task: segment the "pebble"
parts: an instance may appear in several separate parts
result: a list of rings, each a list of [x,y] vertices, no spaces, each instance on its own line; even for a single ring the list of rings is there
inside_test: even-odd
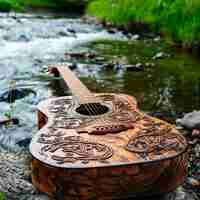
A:
[[[17,41],[22,42],[29,42],[31,40],[27,35],[23,34],[22,34],[18,37]]]
[[[152,62],[149,62],[145,63],[145,66],[148,67],[154,67],[155,65],[156,64]]]
[[[19,99],[21,99],[27,96],[31,93],[35,95],[36,97],[36,92],[30,89],[24,88],[17,88],[15,89],[7,90],[1,93],[0,95],[0,99],[1,103],[3,101],[10,103],[12,103]]]
[[[192,138],[200,138],[200,129],[194,129],[192,132]]]
[[[171,56],[170,55],[166,53],[162,52],[160,52],[156,54],[153,58],[154,60],[159,59],[167,58]]]
[[[21,140],[16,143],[21,147],[27,148],[29,145],[31,141],[31,138],[28,138]]]
[[[128,71],[132,71],[139,72],[144,70],[143,65],[142,63],[138,63],[134,65],[125,65],[126,70]]]
[[[104,63],[103,68],[109,70],[113,70],[115,67],[115,63],[111,62],[105,64]]]
[[[161,37],[159,36],[157,37],[156,37],[152,40],[155,42],[159,42],[161,39]]]
[[[70,64],[69,67],[72,71],[73,70],[77,69],[78,65],[78,64],[74,62],[75,63]]]
[[[195,129],[199,129],[200,127],[200,111],[193,111],[193,112],[185,114],[183,118],[179,119],[176,120],[176,124],[179,126],[181,126],[187,129],[191,129],[191,130]]]
[[[64,31],[62,31],[58,32],[59,35],[63,37],[69,36],[69,34],[68,33]]]
[[[99,56],[95,58],[95,61],[98,62],[104,62],[106,60],[104,59],[106,58],[102,57]]]
[[[136,34],[132,36],[131,39],[131,40],[135,41],[139,39],[141,37],[137,34]]]
[[[114,34],[118,31],[116,29],[112,28],[111,28],[107,30],[109,32],[107,33]]]
[[[189,176],[186,180],[186,184],[187,184],[192,187],[196,188],[200,188],[200,181],[195,179],[196,178],[190,177]]]
[[[65,58],[70,60],[73,59],[78,59],[76,60],[81,59],[95,59],[95,58],[97,55],[93,52],[73,52],[69,53],[65,53]]]

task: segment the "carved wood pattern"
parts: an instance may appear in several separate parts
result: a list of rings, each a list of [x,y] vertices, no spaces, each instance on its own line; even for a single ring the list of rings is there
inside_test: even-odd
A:
[[[51,105],[49,107],[50,114],[51,113],[55,115],[54,120],[54,124],[53,122],[52,127],[56,128],[60,128],[71,129],[79,128],[80,133],[83,128],[84,132],[88,127],[95,129],[100,129],[104,127],[110,127],[117,126],[122,125],[120,126],[125,126],[129,125],[131,129],[132,126],[128,124],[132,124],[134,123],[139,119],[140,115],[137,111],[133,111],[128,101],[119,97],[118,98],[114,95],[104,95],[102,96],[98,95],[99,99],[105,104],[112,108],[111,112],[110,112],[102,117],[87,117],[76,113],[76,109],[78,106],[78,102],[74,99],[62,99],[56,100],[51,102]],[[108,129],[107,132],[109,132]]]
[[[113,156],[113,152],[112,148],[100,143],[90,142],[86,140],[79,136],[68,136],[62,137],[66,134],[61,131],[59,131],[54,134],[50,135],[55,137],[53,139],[49,138],[50,133],[47,135],[43,134],[38,140],[38,142],[44,144],[44,145],[41,149],[41,155],[50,154],[52,160],[56,161],[58,163],[56,164],[70,163],[74,163],[80,160],[83,164],[87,164],[91,161],[96,161],[103,162],[109,158]],[[61,155],[59,151],[59,153],[56,152],[61,150],[63,155]]]
[[[150,160],[154,158],[152,157],[157,157],[161,156],[164,157],[164,155],[171,151],[179,152],[180,153],[184,151],[185,147],[185,141],[183,137],[174,134],[171,126],[166,126],[166,125],[162,128],[161,129],[160,124],[154,124],[142,130],[138,131],[138,133],[129,140],[126,149],[129,151],[136,153],[141,157],[147,160]]]
[[[78,104],[77,100],[71,97],[64,97],[54,98],[40,104],[39,109],[43,114],[41,116],[46,120],[41,119],[40,121],[46,123],[46,125],[40,125],[41,129],[32,143],[33,147],[29,148],[33,151],[34,156],[50,165],[58,167],[61,166],[66,168],[69,164],[75,167],[78,166],[85,167],[118,165],[124,163],[128,164],[133,163],[141,163],[149,161],[158,161],[164,159],[169,159],[183,153],[187,147],[186,140],[169,124],[143,114],[137,108],[133,98],[127,95],[103,94],[98,94],[98,98],[105,104],[112,108],[108,113],[98,116],[94,116],[90,117],[78,114],[76,111]],[[70,142],[68,141],[72,136],[75,138],[81,138],[79,142],[77,141],[73,143],[74,147],[81,148],[78,144],[85,145],[88,141],[94,152],[89,160],[86,155],[83,159],[74,152],[69,152],[65,153],[64,149],[69,147]],[[98,135],[90,134],[90,130],[92,130],[103,127],[103,128],[111,126],[113,128],[117,125],[131,123],[133,127],[128,130],[115,133],[107,133],[104,135]],[[98,153],[95,149],[95,144],[105,145],[104,151]]]

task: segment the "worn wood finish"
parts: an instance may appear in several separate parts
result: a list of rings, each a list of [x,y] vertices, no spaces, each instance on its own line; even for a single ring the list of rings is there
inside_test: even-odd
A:
[[[33,159],[31,167],[32,169],[32,179],[34,184],[39,190],[48,194],[58,200],[74,200],[78,199],[82,200],[97,199],[116,199],[130,197],[138,195],[153,195],[168,192],[174,189],[182,183],[187,173],[187,143],[184,137],[171,125],[165,122],[149,116],[139,111],[136,101],[133,97],[122,94],[92,94],[93,98],[110,109],[104,114],[98,115],[92,114],[90,116],[78,113],[77,109],[80,105],[76,98],[72,97],[62,97],[49,99],[40,103],[38,107],[39,111],[39,120],[38,125],[40,129],[31,142],[30,149]],[[85,103],[86,98],[81,98]]]

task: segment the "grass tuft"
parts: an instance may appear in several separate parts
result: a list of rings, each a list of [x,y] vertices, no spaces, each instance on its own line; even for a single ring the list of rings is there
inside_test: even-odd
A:
[[[59,11],[64,11],[72,9],[73,10],[84,9],[82,8],[84,4],[83,3],[81,4],[82,1],[78,2],[78,0],[77,1],[69,0],[0,0],[0,12],[9,12],[13,10],[14,11],[24,11],[28,8],[33,8],[38,9],[36,8],[53,9]]]
[[[6,200],[6,197],[5,193],[1,192],[0,193],[0,200]]]
[[[87,12],[90,14],[95,16],[100,19],[113,23],[115,25],[124,25],[128,24],[132,22],[139,22],[146,23],[150,25],[154,31],[158,31],[165,34],[175,41],[180,42],[184,45],[190,45],[196,41],[200,41],[200,0],[105,0],[95,0],[88,5]]]

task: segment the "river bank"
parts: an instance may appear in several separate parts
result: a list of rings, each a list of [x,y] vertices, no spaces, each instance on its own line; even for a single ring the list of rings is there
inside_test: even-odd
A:
[[[199,45],[200,38],[199,36],[200,18],[199,12],[200,8],[200,2],[193,0],[190,1],[182,0],[169,1],[165,0],[158,1],[152,0],[139,1],[123,0],[116,1],[110,0],[106,1],[102,0],[97,0],[90,3],[88,7],[87,12],[91,15],[95,16],[103,22],[103,23],[108,24],[133,33],[140,33],[152,31],[161,35],[165,36],[165,39],[174,45],[189,50],[196,49],[194,50],[199,51]]]

